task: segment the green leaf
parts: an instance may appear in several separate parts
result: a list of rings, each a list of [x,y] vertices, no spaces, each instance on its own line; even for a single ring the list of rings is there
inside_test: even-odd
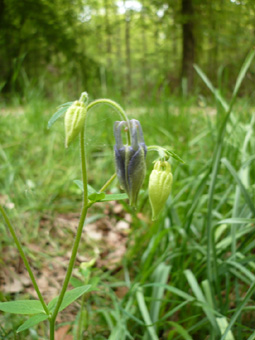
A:
[[[4,302],[0,303],[0,310],[5,312],[17,314],[32,314],[45,313],[41,303],[39,300],[20,300],[16,301]]]
[[[204,82],[206,85],[214,95],[219,102],[220,102],[222,106],[225,110],[226,111],[228,111],[229,106],[226,102],[224,98],[223,98],[218,90],[214,88],[214,87],[203,71],[199,68],[199,66],[195,64],[194,67],[196,71],[200,77]]]
[[[200,77],[211,91],[213,94],[215,91],[215,89],[211,82],[206,75],[197,64],[194,64],[194,68]]]
[[[139,308],[145,323],[147,327],[147,330],[150,335],[150,339],[153,340],[158,340],[158,337],[156,333],[155,328],[152,324],[151,318],[146,305],[145,303],[143,291],[140,286],[136,292],[136,296]]]
[[[84,282],[83,282],[77,278],[75,277],[71,277],[70,282],[71,285],[75,288],[80,287],[84,285]]]
[[[93,187],[88,184],[87,187],[88,191],[88,195],[90,195],[97,192]],[[83,182],[80,180],[74,180],[74,182],[83,192]]]
[[[254,340],[255,338],[255,333],[254,333],[246,340]]]
[[[128,199],[128,195],[126,193],[110,194],[106,194],[101,192],[97,192],[94,188],[89,185],[88,186],[88,198],[92,201],[96,202],[97,201],[102,201],[104,202],[118,200],[123,200]],[[74,180],[74,182],[83,192],[83,182],[79,180]]]
[[[105,197],[105,193],[98,192],[94,192],[96,193],[93,193],[87,197],[91,200],[91,201],[96,202],[103,200]]]
[[[180,158],[182,157],[180,157],[174,152],[170,150],[167,150],[166,152],[167,154],[181,163],[185,164],[185,162]]]
[[[253,294],[255,290],[255,283],[253,283],[248,290],[246,295],[243,300],[238,306],[228,325],[220,340],[226,340],[230,330],[235,323],[243,309],[245,308],[245,304],[246,305]]]
[[[20,332],[32,327],[41,322],[49,318],[48,317],[48,316],[44,314],[38,314],[31,317],[22,324],[17,330],[17,332]]]
[[[247,56],[242,66],[237,79],[236,82],[234,90],[232,96],[232,98],[234,98],[236,97],[242,82],[246,74],[249,67],[250,67],[251,63],[252,62],[255,55],[255,50],[251,50],[251,51]]]
[[[142,286],[143,288],[152,287],[161,287],[172,293],[177,295],[178,296],[179,296],[187,301],[194,301],[194,297],[181,290],[177,288],[172,286],[159,283],[149,283],[151,284],[146,284]]]
[[[58,107],[58,109],[53,115],[48,122],[47,128],[50,129],[52,125],[56,122],[56,120],[62,116],[68,109],[72,104],[74,102],[68,102]]]
[[[219,221],[217,224],[248,224],[253,223],[253,224],[255,223],[255,219],[244,218],[232,217],[234,218],[230,218]]]
[[[152,300],[150,304],[150,314],[152,322],[157,322],[159,318],[159,314],[162,301],[163,301],[164,291],[165,291],[164,286],[154,286],[152,290]],[[168,281],[169,275],[171,268],[171,266],[167,265],[163,262],[161,262],[156,268],[152,276],[154,280],[155,283],[160,283],[158,284],[166,285]]]
[[[235,170],[234,168],[226,158],[224,158],[220,160],[227,168],[237,183],[240,188],[241,191],[247,204],[249,207],[253,215],[254,217],[255,215],[255,207],[253,201],[245,187],[242,182],[238,174]]]
[[[86,285],[84,286],[75,288],[65,293],[64,298],[60,307],[59,311],[61,311],[85,293],[91,291],[92,286],[90,285]],[[51,312],[54,308],[58,300],[58,297],[55,297],[54,299],[49,302],[48,307]]]
[[[123,200],[128,199],[128,195],[125,193],[122,193],[118,194],[106,194],[104,199],[101,200],[104,202],[108,201]]]
[[[221,333],[221,335],[224,334],[225,331],[228,326],[228,323],[226,318],[224,317],[219,317],[221,318],[216,318],[216,320],[220,329]],[[235,339],[231,331],[229,331],[227,335],[227,336],[226,340],[235,340]]]
[[[184,273],[187,279],[192,290],[198,301],[202,303],[202,308],[208,319],[215,330],[217,331],[218,329],[215,317],[212,312],[211,306],[210,308],[205,298],[201,289],[192,271],[188,269],[184,271]]]
[[[188,340],[192,340],[192,338],[187,331],[187,330],[184,329],[183,326],[182,326],[176,322],[172,321],[169,321],[168,324],[169,324],[173,327],[175,328],[175,332],[181,335],[183,339]]]

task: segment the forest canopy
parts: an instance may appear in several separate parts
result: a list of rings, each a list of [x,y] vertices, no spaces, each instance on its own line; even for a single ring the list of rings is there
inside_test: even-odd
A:
[[[112,92],[120,96],[144,97],[164,93],[170,94],[181,92],[195,94],[203,88],[202,82],[196,74],[193,65],[198,64],[208,77],[220,87],[231,89],[238,70],[248,52],[253,48],[255,33],[255,2],[251,0],[179,0],[175,1],[147,0],[128,0],[124,1],[106,0],[26,0],[22,1],[12,0],[0,0],[0,87],[3,96],[7,96],[14,92],[18,92],[23,95],[27,88],[36,87],[45,95],[50,97],[61,88],[73,93],[78,93],[87,88],[93,95],[100,92],[102,96]],[[252,96],[251,86],[254,82],[254,67],[250,70],[241,93]]]

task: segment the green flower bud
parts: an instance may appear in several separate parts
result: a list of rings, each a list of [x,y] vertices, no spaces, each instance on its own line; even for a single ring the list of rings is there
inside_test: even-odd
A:
[[[65,115],[65,144],[66,148],[67,148],[80,132],[85,122],[86,112],[86,105],[84,102],[80,101],[75,101],[68,109]]]
[[[152,220],[156,220],[161,212],[168,197],[171,191],[173,177],[171,171],[171,167],[169,163],[165,161],[157,161],[154,166],[154,168],[150,176],[149,181],[149,198],[152,210]]]

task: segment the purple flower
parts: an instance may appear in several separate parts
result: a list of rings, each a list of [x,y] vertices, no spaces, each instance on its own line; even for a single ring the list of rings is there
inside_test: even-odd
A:
[[[128,127],[127,121],[116,121],[114,125],[114,132],[116,143],[114,147],[115,153],[116,173],[119,180],[121,186],[127,193],[129,197],[131,205],[136,205],[138,195],[144,179],[146,170],[146,165],[145,161],[147,150],[146,146],[144,142],[143,134],[141,126],[138,120],[133,119],[129,121],[130,125],[130,131],[131,145],[123,145],[122,137],[122,133],[123,127],[126,132]]]

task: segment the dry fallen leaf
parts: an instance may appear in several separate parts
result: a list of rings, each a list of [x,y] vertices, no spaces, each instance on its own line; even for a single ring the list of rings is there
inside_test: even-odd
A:
[[[55,340],[73,340],[73,336],[69,334],[68,333],[68,332],[70,328],[70,326],[68,325],[64,325],[66,326],[61,327],[56,331],[55,332]]]

